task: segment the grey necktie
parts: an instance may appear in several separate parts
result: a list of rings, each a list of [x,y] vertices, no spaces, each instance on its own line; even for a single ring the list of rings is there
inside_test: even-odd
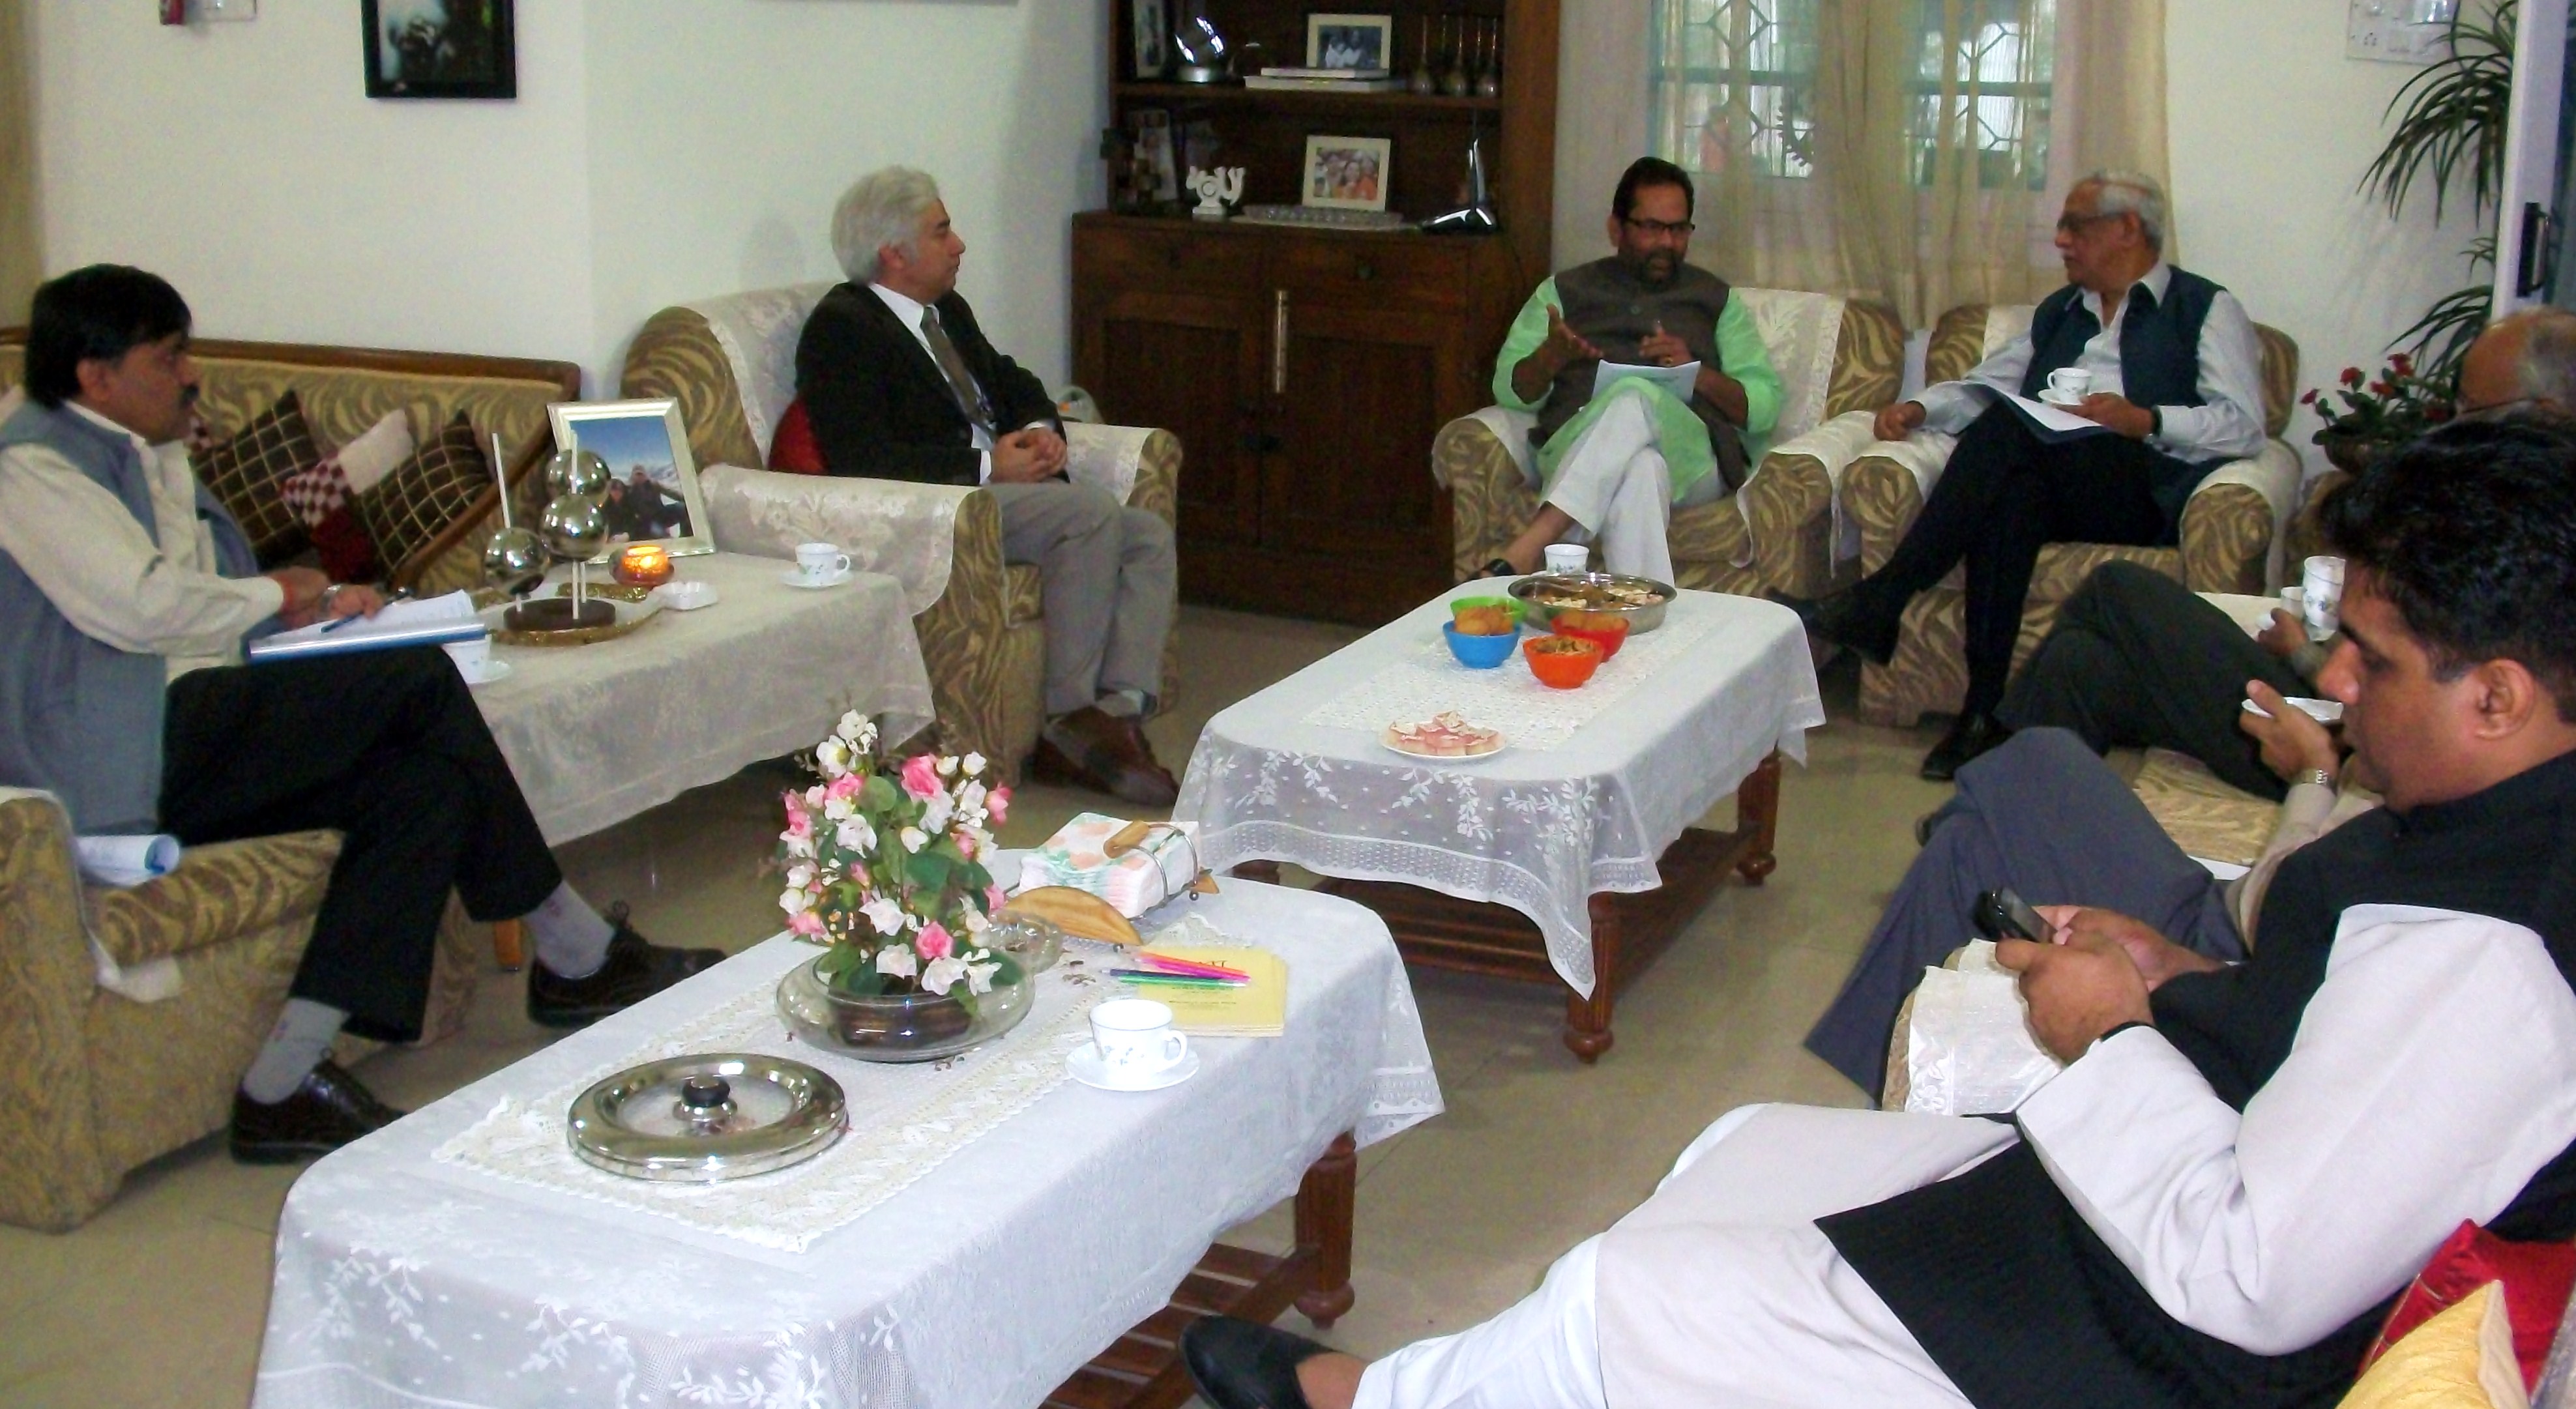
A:
[[[921,327],[935,360],[948,381],[961,409],[977,427],[991,435],[994,426],[992,409],[986,394],[969,372],[955,346],[945,331],[934,307],[925,307]]]

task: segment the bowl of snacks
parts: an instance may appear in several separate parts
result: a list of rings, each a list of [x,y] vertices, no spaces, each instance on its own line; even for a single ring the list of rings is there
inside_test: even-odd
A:
[[[1631,629],[1631,619],[1616,613],[1575,610],[1555,612],[1549,628],[1556,633],[1594,642],[1602,648],[1604,661],[1616,656]]]
[[[1531,621],[1545,626],[1560,612],[1573,611],[1617,615],[1627,620],[1630,634],[1642,634],[1661,625],[1670,601],[1678,594],[1672,586],[1642,577],[1608,573],[1539,574],[1516,579],[1507,590],[1510,596],[1527,604]]]
[[[1518,626],[1523,610],[1521,604],[1503,597],[1465,599],[1453,604],[1453,620],[1442,627],[1451,652],[1462,665],[1477,669],[1497,668],[1512,655],[1518,644]]]
[[[1604,656],[1602,647],[1593,641],[1570,635],[1549,635],[1529,638],[1521,647],[1532,674],[1544,685],[1559,689],[1576,689],[1589,680],[1597,670]]]

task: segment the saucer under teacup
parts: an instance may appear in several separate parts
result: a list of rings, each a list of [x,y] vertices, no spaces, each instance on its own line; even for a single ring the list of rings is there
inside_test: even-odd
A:
[[[1099,1089],[1122,1092],[1150,1092],[1176,1085],[1195,1075],[1200,1068],[1200,1054],[1194,1049],[1186,1050],[1180,1058],[1167,1066],[1141,1072],[1127,1072],[1109,1067],[1103,1060],[1095,1044],[1085,1042],[1068,1055],[1068,1069],[1075,1080]]]

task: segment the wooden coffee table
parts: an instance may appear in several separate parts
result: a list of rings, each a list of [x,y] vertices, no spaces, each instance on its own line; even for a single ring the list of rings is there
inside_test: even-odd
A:
[[[1684,591],[1659,631],[1634,639],[1580,691],[1545,693],[1517,659],[1492,672],[1471,672],[1447,658],[1439,633],[1452,597],[1493,595],[1497,583],[1467,583],[1212,719],[1195,750],[1174,816],[1199,821],[1205,864],[1267,879],[1286,861],[1331,877],[1322,888],[1363,902],[1384,917],[1409,962],[1560,986],[1568,994],[1564,1044],[1587,1063],[1611,1047],[1614,997],[1699,911],[1730,872],[1758,885],[1776,866],[1780,755],[1803,758],[1804,732],[1825,719],[1804,634],[1792,612],[1757,599]],[[1403,758],[1381,744],[1380,726],[1448,706],[1515,738],[1490,759],[1426,762]],[[1736,827],[1718,832],[1693,825],[1728,793],[1737,797]]]

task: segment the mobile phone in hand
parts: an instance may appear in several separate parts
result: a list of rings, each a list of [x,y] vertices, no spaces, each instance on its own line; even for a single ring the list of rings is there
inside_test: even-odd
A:
[[[2042,943],[2051,942],[2053,928],[2010,887],[2001,887],[1981,893],[1972,906],[1972,920],[1979,932],[1990,939],[2017,938]]]

